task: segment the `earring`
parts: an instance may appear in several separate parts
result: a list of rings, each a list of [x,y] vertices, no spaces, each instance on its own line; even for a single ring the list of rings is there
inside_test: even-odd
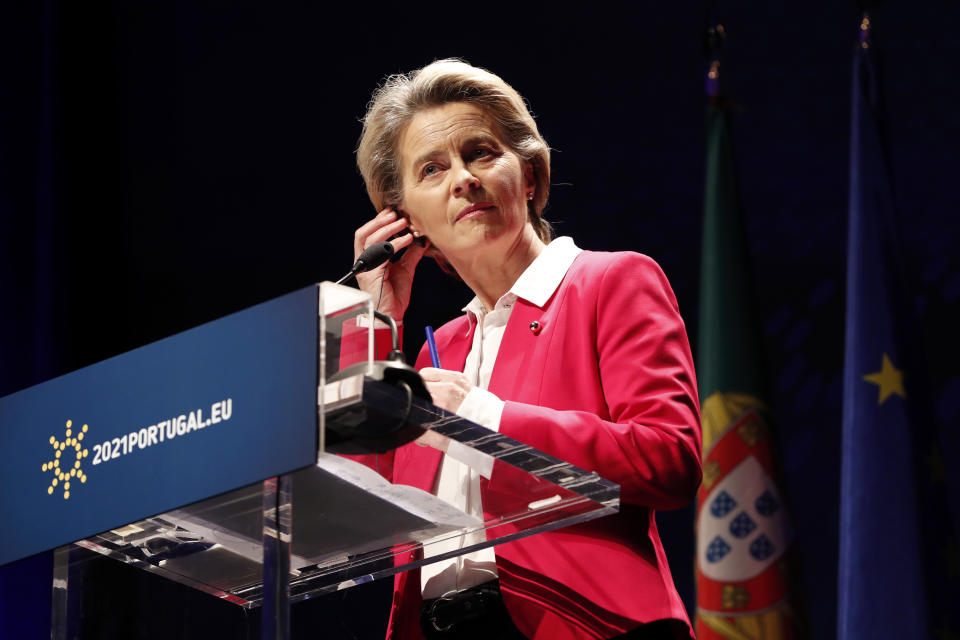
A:
[[[527,194],[527,200],[532,200],[534,197],[534,192],[533,194],[532,192]]]
[[[411,234],[415,237],[413,238],[419,238],[420,236],[420,232],[415,230],[411,232],[413,233]]]

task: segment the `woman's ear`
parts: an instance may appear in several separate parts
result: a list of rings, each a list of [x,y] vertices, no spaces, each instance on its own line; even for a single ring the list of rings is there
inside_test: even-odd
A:
[[[532,162],[528,161],[524,161],[523,166],[524,186],[526,194],[535,194],[536,188],[535,171]]]
[[[397,205],[393,205],[392,207],[399,217],[407,219],[409,224],[406,231],[402,232],[401,236],[408,232],[413,235],[417,244],[422,247],[426,246],[427,237],[422,235],[410,216]]]

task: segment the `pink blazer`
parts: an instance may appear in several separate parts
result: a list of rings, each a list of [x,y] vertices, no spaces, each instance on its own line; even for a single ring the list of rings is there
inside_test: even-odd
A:
[[[499,432],[620,484],[622,504],[618,514],[494,547],[505,604],[519,629],[531,640],[609,638],[656,619],[673,618],[689,623],[682,601],[676,592],[655,523],[654,510],[682,507],[693,499],[701,479],[701,437],[695,373],[684,325],[667,279],[654,261],[640,254],[583,252],[577,257],[553,296],[540,308],[520,298],[511,313],[488,389],[506,402]],[[419,638],[420,603],[419,570],[397,575],[388,637]],[[433,449],[409,444],[393,452],[393,481],[431,490],[442,455]],[[472,340],[466,317],[460,317],[435,332],[443,367],[462,371]],[[417,360],[417,369],[430,364],[425,346]]]

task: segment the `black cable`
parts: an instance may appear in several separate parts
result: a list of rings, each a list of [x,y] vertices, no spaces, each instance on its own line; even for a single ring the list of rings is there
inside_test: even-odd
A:
[[[384,269],[381,273],[380,288],[379,292],[378,299],[375,309],[379,312],[379,307],[381,303],[382,299],[383,288],[386,269]]]
[[[374,316],[388,325],[391,331],[392,345],[391,353],[387,356],[387,360],[403,362],[405,363],[405,359],[399,345],[399,338],[398,329],[395,320],[390,316],[379,311],[374,310]]]
[[[413,393],[412,389],[406,381],[401,380],[396,383],[407,391],[408,400],[407,407],[403,417],[395,430],[399,430],[403,428],[409,419],[412,408],[412,403]]]

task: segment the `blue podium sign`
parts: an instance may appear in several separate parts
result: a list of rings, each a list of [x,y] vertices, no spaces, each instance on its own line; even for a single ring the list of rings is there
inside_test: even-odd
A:
[[[314,463],[317,451],[318,317],[318,287],[314,285],[27,389],[0,399],[1,507],[4,525],[0,541],[0,565],[5,563]]]

